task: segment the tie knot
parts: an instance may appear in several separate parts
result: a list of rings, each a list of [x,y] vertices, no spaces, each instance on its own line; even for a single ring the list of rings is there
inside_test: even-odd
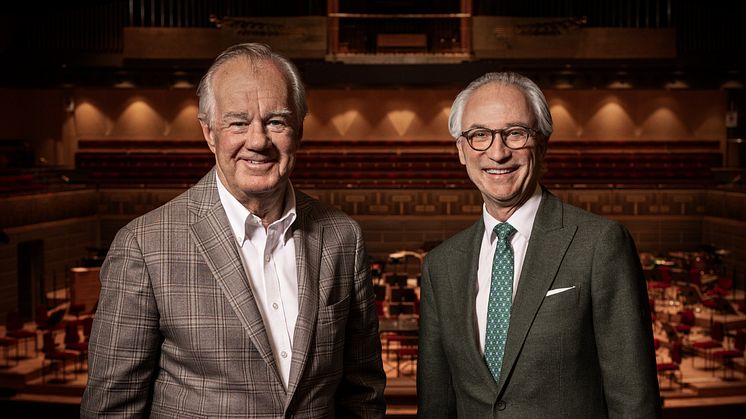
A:
[[[513,226],[506,222],[507,223],[501,223],[496,225],[493,231],[494,231],[497,237],[498,242],[507,242],[510,238],[516,231],[516,230]]]

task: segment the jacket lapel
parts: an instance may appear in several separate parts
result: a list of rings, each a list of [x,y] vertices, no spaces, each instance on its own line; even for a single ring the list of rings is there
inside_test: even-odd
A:
[[[273,355],[262,317],[255,300],[235,242],[234,236],[218,195],[214,168],[190,191],[190,204],[196,220],[191,226],[191,233],[197,247],[229,303],[263,359],[275,373],[278,382],[282,382]]]
[[[454,305],[458,307],[470,307],[465,316],[454,320],[461,323],[458,329],[465,332],[464,340],[466,347],[463,354],[465,363],[462,367],[476,371],[481,378],[480,382],[486,383],[490,390],[497,394],[497,386],[488,368],[479,345],[475,308],[478,284],[478,279],[477,275],[482,238],[484,234],[484,222],[481,218],[470,227],[469,233],[464,236],[464,241],[460,243],[448,255],[448,260],[447,264],[449,272],[448,277],[452,281],[451,286]]]
[[[501,391],[514,365],[538,310],[555,277],[566,251],[574,236],[577,226],[563,226],[563,213],[562,202],[544,189],[542,200],[535,219],[532,233],[529,243],[512,311],[503,364],[503,371],[498,389]]]
[[[293,341],[293,356],[291,365],[288,389],[288,400],[291,400],[295,390],[300,380],[310,352],[310,346],[315,333],[318,310],[320,270],[322,251],[323,226],[310,220],[307,206],[309,198],[300,193],[296,193],[296,205],[298,217],[293,226],[293,238],[296,250],[296,262],[298,277],[298,302],[299,306]]]

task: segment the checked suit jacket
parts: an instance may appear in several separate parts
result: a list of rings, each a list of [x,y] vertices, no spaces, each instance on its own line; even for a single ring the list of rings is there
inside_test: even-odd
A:
[[[428,253],[423,265],[418,373],[419,416],[423,418],[646,418],[661,417],[651,322],[646,286],[633,240],[622,225],[565,204],[544,189],[531,235],[512,309],[500,380],[496,382],[490,373],[479,346],[475,309],[478,259],[485,225],[481,219]]]
[[[382,367],[377,318],[367,257],[359,225],[338,210],[325,206],[301,192],[296,192],[297,217],[291,228],[296,250],[299,310],[294,336],[290,378],[287,391],[282,384],[262,318],[248,281],[228,219],[219,201],[214,168],[196,185],[163,206],[132,221],[117,233],[101,270],[101,292],[90,341],[89,380],[81,403],[81,416],[164,417],[321,418],[346,417],[382,418],[386,409],[383,397],[385,377]]]

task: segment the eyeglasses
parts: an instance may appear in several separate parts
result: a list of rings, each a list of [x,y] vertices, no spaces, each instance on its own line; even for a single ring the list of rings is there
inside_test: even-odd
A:
[[[490,148],[494,141],[495,135],[499,134],[503,144],[508,148],[514,150],[520,149],[524,147],[530,137],[534,137],[538,131],[522,126],[511,126],[502,129],[494,130],[487,128],[475,128],[462,132],[460,135],[466,139],[470,147],[477,151],[484,151]]]

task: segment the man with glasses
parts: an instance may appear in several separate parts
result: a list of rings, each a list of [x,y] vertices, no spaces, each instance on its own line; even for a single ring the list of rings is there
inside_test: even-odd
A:
[[[493,417],[652,418],[661,416],[650,317],[645,283],[633,239],[622,225],[563,203],[539,184],[553,121],[545,97],[537,85],[526,77],[513,73],[489,73],[472,82],[453,102],[448,127],[456,142],[460,160],[484,198],[483,215],[479,221],[430,252],[423,263],[418,379],[419,416],[425,418],[455,417],[474,418]]]

